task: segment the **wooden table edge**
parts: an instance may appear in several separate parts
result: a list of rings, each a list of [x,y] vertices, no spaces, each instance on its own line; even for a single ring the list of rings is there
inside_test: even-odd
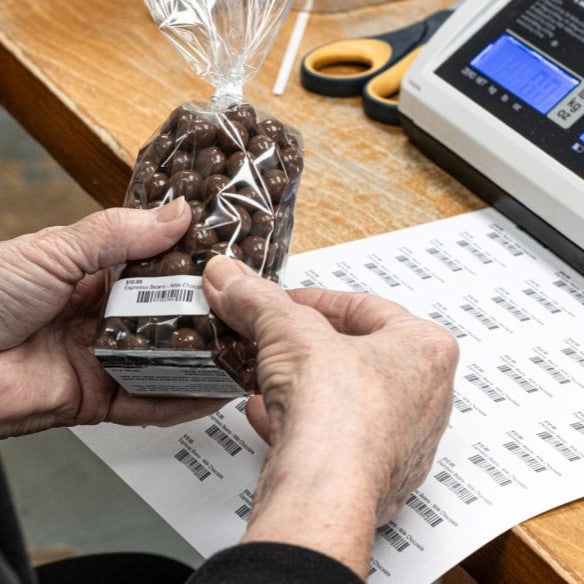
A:
[[[85,191],[105,207],[121,205],[131,174],[131,155],[123,150],[110,133],[97,125],[86,112],[79,110],[56,85],[43,75],[10,38],[0,30],[0,69],[3,73],[3,81],[0,85],[0,102],[31,136],[35,138]],[[22,94],[35,96],[36,107],[31,109],[30,104],[19,99]]]

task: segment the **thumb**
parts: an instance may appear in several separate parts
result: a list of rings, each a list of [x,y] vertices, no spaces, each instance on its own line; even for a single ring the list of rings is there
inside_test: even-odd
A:
[[[32,249],[38,252],[30,258],[40,265],[51,264],[46,269],[61,280],[72,284],[81,280],[84,276],[129,260],[151,257],[168,249],[184,234],[190,222],[191,214],[184,198],[180,197],[171,203],[152,210],[141,210],[121,208],[113,208],[95,213],[68,227],[50,229],[31,238]]]
[[[292,339],[297,338],[299,333],[315,326],[329,326],[321,315],[312,309],[295,303],[286,292],[274,283],[259,276],[242,262],[218,254],[207,265],[203,275],[203,288],[209,304],[215,313],[229,326],[247,338],[255,340],[264,345],[268,344],[282,338]]]
[[[246,405],[246,415],[250,424],[261,438],[266,442],[269,443],[270,431],[270,426],[268,414],[264,402],[263,396],[256,395],[250,398]]]

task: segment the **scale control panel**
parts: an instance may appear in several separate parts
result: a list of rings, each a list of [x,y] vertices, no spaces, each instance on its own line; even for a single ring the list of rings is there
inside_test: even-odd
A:
[[[582,178],[584,178],[584,0],[513,0],[504,8],[435,71],[437,75]]]

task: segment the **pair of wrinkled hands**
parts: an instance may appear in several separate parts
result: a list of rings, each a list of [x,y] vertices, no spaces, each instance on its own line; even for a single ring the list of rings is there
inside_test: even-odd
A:
[[[309,289],[286,292],[256,275],[242,263],[219,256],[210,262],[204,274],[204,291],[214,312],[235,330],[259,343],[258,378],[261,395],[249,400],[247,413],[251,424],[272,445],[258,487],[252,524],[261,539],[271,538],[260,518],[279,498],[273,483],[304,481],[333,493],[353,488],[374,522],[390,519],[427,474],[450,413],[454,372],[458,354],[457,344],[445,330],[414,316],[401,306],[375,296]],[[103,269],[130,260],[153,256],[173,246],[190,224],[190,209],[181,199],[153,211],[113,209],[97,213],[69,227],[56,227],[0,243],[0,437],[28,434],[53,427],[110,422],[127,425],[170,425],[205,416],[220,408],[226,401],[129,397],[103,370],[90,351],[104,289]],[[356,572],[360,567],[343,558]]]

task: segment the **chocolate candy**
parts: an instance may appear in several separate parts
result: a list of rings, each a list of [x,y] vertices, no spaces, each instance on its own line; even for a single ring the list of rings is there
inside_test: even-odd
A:
[[[175,251],[166,254],[162,257],[159,263],[159,272],[165,276],[182,275],[196,275],[196,268],[190,255],[179,251]]]
[[[213,145],[216,139],[217,132],[217,128],[207,121],[197,116],[178,124],[177,129],[177,139],[182,149],[189,150],[200,150]]]
[[[204,200],[202,187],[203,183],[203,179],[198,172],[190,170],[184,170],[174,173],[172,176],[169,183],[169,188],[172,189],[172,194],[173,198],[184,196],[187,201]]]
[[[210,259],[216,255],[225,255],[234,259],[243,260],[243,253],[239,245],[226,241],[214,244],[206,254],[206,262],[210,261]]]
[[[248,212],[241,205],[234,205],[230,208],[225,208],[225,214],[219,219],[219,223],[216,228],[217,236],[224,241],[240,241],[248,235],[251,228],[252,221]]]
[[[284,126],[279,120],[272,118],[268,118],[257,124],[257,128],[258,134],[263,134],[269,137],[279,145],[286,147],[287,143]]]
[[[261,210],[255,212],[252,217],[252,222],[251,233],[254,235],[258,235],[265,238],[274,231],[275,219],[274,213]]]
[[[192,325],[196,331],[201,337],[205,341],[211,341],[214,337],[214,329],[211,315],[202,315],[200,316],[194,316],[192,319]]]
[[[196,169],[204,179],[213,174],[223,174],[226,162],[226,156],[218,147],[210,147],[203,150],[197,155],[195,165]]]
[[[94,345],[96,349],[114,350],[118,349],[118,343],[115,337],[108,334],[102,334],[95,340]]]
[[[239,204],[251,213],[252,213],[258,210],[269,210],[271,207],[271,202],[267,196],[267,193],[262,192],[259,188],[248,186],[239,190],[237,200]]]
[[[121,275],[122,278],[133,278],[154,277],[159,275],[158,264],[158,259],[139,260],[129,262]]]
[[[189,328],[181,328],[173,332],[172,332],[168,340],[168,343],[172,348],[180,350],[203,350],[205,346],[205,343],[203,339],[196,330]]]
[[[191,224],[187,232],[181,242],[182,247],[190,254],[205,252],[218,242],[218,238],[215,230],[208,228],[203,224]]]
[[[248,236],[241,242],[240,246],[243,252],[246,262],[252,267],[256,269],[261,268],[265,261],[266,251],[266,240],[258,236]]]
[[[248,131],[244,125],[236,121],[231,121],[230,123],[218,129],[217,135],[219,146],[225,153],[232,152],[237,150],[244,151],[249,141],[249,135]]]
[[[263,179],[267,190],[270,195],[273,202],[277,204],[282,200],[286,187],[288,183],[288,179],[285,172],[281,170],[270,170],[263,174]]]
[[[192,215],[192,224],[200,224],[204,223],[208,216],[208,212],[204,204],[198,201],[190,201],[189,204],[191,209]]]
[[[151,146],[157,159],[164,160],[172,153],[175,148],[175,142],[172,136],[168,134],[159,134],[153,141]]]
[[[120,340],[118,343],[119,348],[123,350],[145,350],[149,348],[149,341],[145,338],[141,336],[131,334]]]
[[[214,174],[206,178],[203,183],[202,190],[205,201],[210,201],[216,198],[218,195],[227,190],[232,180],[227,176],[220,174]]]
[[[176,330],[176,318],[172,317],[149,317],[147,318],[142,318],[138,320],[137,331],[141,337],[147,338],[154,342],[165,340]]]
[[[242,168],[247,165],[247,166],[251,165],[251,159],[249,154],[241,151],[239,151],[231,155],[226,164],[226,172],[229,177],[233,178],[242,172]]]
[[[158,165],[149,159],[145,159],[138,163],[133,173],[133,182],[142,183],[148,179],[157,171]]]
[[[258,135],[251,139],[248,146],[249,150],[255,157],[254,161],[257,166],[263,170],[269,170],[277,168],[279,164],[278,151],[275,140],[265,135]]]
[[[248,132],[252,131],[256,125],[257,121],[257,118],[255,110],[251,105],[243,103],[230,106],[225,115],[229,119],[235,122],[238,122],[246,128]]]
[[[291,180],[295,180],[299,178],[303,169],[303,159],[297,149],[290,147],[280,150],[280,157],[285,170],[288,176]]]
[[[164,166],[170,168],[173,174],[179,172],[186,170],[192,170],[194,166],[194,159],[193,155],[187,152],[180,150],[178,150],[171,156],[168,162],[164,164]]]
[[[144,182],[147,201],[151,202],[163,199],[168,190],[169,182],[168,178],[164,173],[157,172]]]

